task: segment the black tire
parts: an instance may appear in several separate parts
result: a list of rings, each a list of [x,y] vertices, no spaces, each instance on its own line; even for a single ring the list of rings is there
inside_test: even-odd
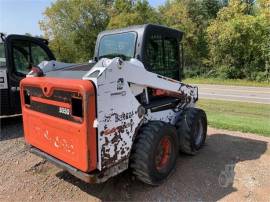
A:
[[[175,127],[160,121],[150,121],[145,125],[141,127],[137,136],[134,142],[133,149],[132,149],[130,165],[133,173],[137,178],[145,183],[152,185],[159,185],[168,177],[175,167],[176,161],[178,154],[179,149],[178,148],[176,131]],[[170,146],[166,146],[168,142]],[[165,157],[165,164],[163,161]],[[166,145],[165,145],[164,141],[166,141]]]
[[[177,122],[176,121],[176,126],[179,143],[179,148],[181,152],[191,155],[195,155],[198,151],[204,144],[206,139],[207,133],[207,119],[206,114],[202,109],[194,108],[187,108],[181,113],[179,118]]]

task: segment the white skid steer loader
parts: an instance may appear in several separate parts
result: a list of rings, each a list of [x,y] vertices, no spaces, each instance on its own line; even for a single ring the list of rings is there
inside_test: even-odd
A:
[[[90,64],[66,66],[66,64],[53,61],[44,62],[30,72],[27,78],[21,82],[21,97],[24,126],[25,138],[30,147],[30,151],[34,153],[83,180],[90,183],[104,182],[109,178],[129,168],[139,180],[152,185],[158,185],[166,179],[174,168],[179,151],[192,155],[196,154],[203,145],[205,141],[207,130],[207,121],[205,111],[194,107],[198,97],[198,88],[180,82],[182,69],[183,53],[181,46],[182,32],[162,26],[148,24],[100,33],[97,40],[94,59]]]

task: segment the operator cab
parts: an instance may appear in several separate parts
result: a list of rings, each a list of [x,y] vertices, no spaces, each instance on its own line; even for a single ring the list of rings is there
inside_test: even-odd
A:
[[[1,102],[0,111],[0,118],[17,115],[21,113],[21,109],[19,91],[19,86],[20,82],[28,73],[31,70],[32,66],[36,66],[43,61],[56,60],[53,54],[48,47],[48,41],[40,38],[21,35],[8,35],[6,38],[4,34],[0,33],[1,34],[0,45],[0,98]]]
[[[183,51],[181,43],[183,32],[178,30],[158,25],[148,24],[135,26],[122,29],[112,30],[101,32],[98,36],[95,51],[95,57],[94,55],[95,62],[104,57],[109,58],[120,57],[124,60],[128,60],[132,58],[136,58],[142,62],[147,70],[176,80],[181,80],[181,76],[183,67]]]

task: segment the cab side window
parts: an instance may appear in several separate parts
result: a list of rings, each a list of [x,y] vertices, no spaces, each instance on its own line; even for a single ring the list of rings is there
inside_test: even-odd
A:
[[[16,41],[15,43],[14,41],[12,48],[13,46],[13,55],[15,71],[21,74],[26,74],[29,72],[30,58],[30,50],[29,43],[25,41]]]
[[[163,41],[161,35],[152,35],[147,44],[146,52],[147,56],[148,62],[152,71],[162,70],[160,69],[162,69],[164,65],[163,64]]]
[[[15,40],[12,45],[13,57],[15,72],[19,74],[20,75],[24,75],[28,73],[31,69],[31,67],[39,64],[43,61],[46,60],[50,60],[50,58],[44,49],[39,45],[32,42],[20,40]]]
[[[146,46],[146,56],[149,70],[155,73],[178,80],[179,78],[179,68],[178,70],[179,62],[179,57],[178,42],[176,38],[171,38],[153,34],[149,39]]]

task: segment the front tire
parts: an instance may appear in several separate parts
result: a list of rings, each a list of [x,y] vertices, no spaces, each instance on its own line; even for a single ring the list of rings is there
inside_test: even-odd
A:
[[[194,108],[186,108],[180,116],[176,124],[177,133],[179,141],[179,147],[181,152],[191,155],[195,155],[202,146],[204,145],[207,133],[207,119],[206,114],[202,109]]]
[[[178,148],[177,137],[175,127],[160,121],[150,121],[139,130],[139,133],[135,140],[131,156],[131,162],[130,166],[134,175],[140,180],[148,184],[153,185],[159,185],[168,177],[175,167],[176,161],[178,154]]]

